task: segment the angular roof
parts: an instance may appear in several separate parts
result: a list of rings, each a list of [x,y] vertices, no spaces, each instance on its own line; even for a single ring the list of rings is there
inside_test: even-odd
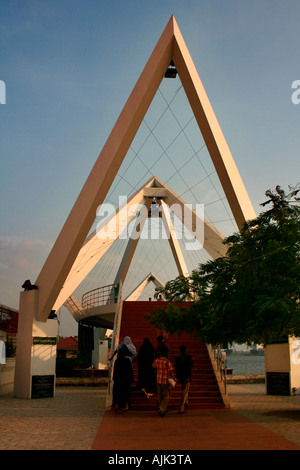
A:
[[[57,349],[70,349],[75,350],[73,349],[78,349],[78,339],[72,336],[63,339],[57,343]]]

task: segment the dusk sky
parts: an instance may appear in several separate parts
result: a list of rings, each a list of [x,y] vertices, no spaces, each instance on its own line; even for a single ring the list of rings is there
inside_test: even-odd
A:
[[[71,209],[119,115],[171,15],[175,17],[257,214],[263,209],[259,205],[266,200],[265,191],[280,184],[285,190],[300,183],[300,93],[296,91],[300,84],[300,0],[200,0],[127,1],[115,0],[50,0],[0,0],[0,79],[5,85],[5,105],[0,89],[0,152],[1,156],[0,179],[0,303],[18,309],[21,287],[26,278],[35,281]],[[163,84],[159,97],[182,93],[178,79]],[[183,177],[193,185],[197,183],[197,170],[194,166]],[[74,334],[74,330],[65,320],[63,334]],[[131,177],[139,179],[137,166]],[[116,191],[123,195],[125,190],[116,187]],[[183,112],[179,106],[177,110],[183,120]],[[166,175],[170,171],[165,161]],[[139,182],[131,180],[132,187]]]

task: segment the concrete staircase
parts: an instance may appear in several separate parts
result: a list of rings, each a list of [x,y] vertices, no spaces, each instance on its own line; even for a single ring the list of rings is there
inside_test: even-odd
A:
[[[185,344],[187,349],[187,353],[192,356],[194,365],[193,367],[192,380],[189,393],[189,402],[188,409],[221,409],[225,407],[219,388],[208,352],[206,345],[198,339],[190,335],[184,333],[181,335],[168,335],[169,353],[169,357],[174,367],[174,359],[179,353],[179,346]],[[125,301],[123,305],[122,318],[120,332],[120,342],[126,335],[130,336],[138,351],[145,337],[148,337],[153,345],[156,346],[156,337],[162,332],[150,323],[146,321],[143,317],[158,307],[166,308],[166,302],[141,302],[137,301],[133,302]],[[134,367],[134,374],[135,380],[131,387],[130,400],[130,409],[143,411],[148,410],[156,410],[156,395],[147,399],[136,387],[138,373],[136,361]],[[181,396],[181,387],[178,383],[172,391],[172,395],[169,404],[169,409],[179,409],[179,405]]]

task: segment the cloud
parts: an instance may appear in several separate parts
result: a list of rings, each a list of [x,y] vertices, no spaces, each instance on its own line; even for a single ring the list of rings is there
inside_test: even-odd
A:
[[[18,308],[19,298],[19,293],[22,289],[22,285],[25,280],[29,279],[34,283],[52,247],[52,242],[32,238],[10,237],[0,237],[0,303],[7,305],[13,308]]]
[[[19,298],[23,283],[26,279],[30,279],[32,283],[34,283],[52,247],[52,242],[33,238],[11,237],[0,237],[0,303],[9,307],[19,309]],[[78,334],[78,329],[77,324],[67,311],[63,311],[61,317],[60,334],[65,336]]]

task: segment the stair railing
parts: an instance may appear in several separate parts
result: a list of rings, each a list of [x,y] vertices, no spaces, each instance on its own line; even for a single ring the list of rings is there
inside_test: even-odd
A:
[[[219,387],[223,397],[224,402],[227,401],[227,362],[226,355],[222,351],[220,346],[207,345],[208,350],[209,354],[215,373],[218,378]]]
[[[80,321],[83,317],[82,307],[81,306],[77,300],[73,295],[70,295],[63,305],[65,306],[74,318],[76,321]]]
[[[227,381],[227,360],[219,345],[218,346],[214,348],[214,355],[218,371],[219,371],[221,380],[224,384],[225,389],[225,393],[226,393]]]
[[[112,361],[112,356],[117,347],[119,343],[120,330],[122,315],[122,307],[123,303],[122,298],[122,284],[121,281],[118,287],[117,306],[115,315],[114,320],[114,325],[112,335],[109,364],[108,369],[109,367],[108,376],[108,393],[107,397],[108,407],[111,403],[112,399],[112,382],[114,362],[115,358]]]

